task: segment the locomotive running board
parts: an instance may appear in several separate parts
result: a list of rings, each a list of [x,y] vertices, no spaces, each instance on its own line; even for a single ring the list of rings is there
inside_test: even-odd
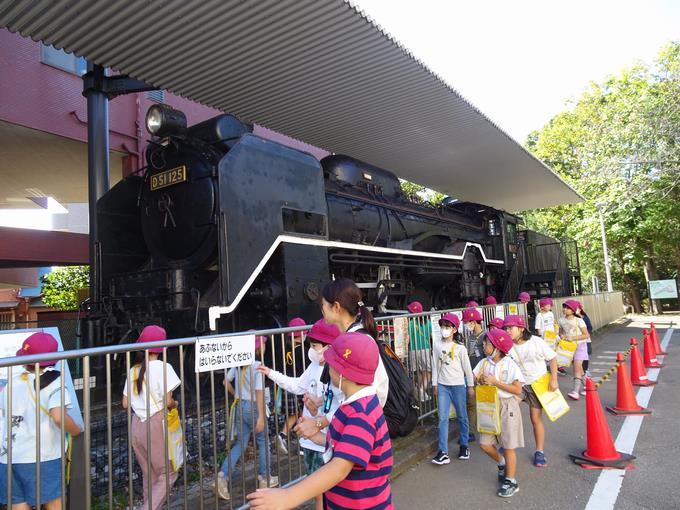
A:
[[[227,306],[213,306],[209,308],[209,325],[211,330],[215,332],[217,319],[234,311],[248,290],[280,244],[287,243],[332,248],[347,249],[405,256],[435,258],[447,260],[463,260],[468,247],[473,247],[478,249],[485,263],[492,264],[504,264],[504,260],[491,259],[487,258],[481,245],[477,243],[466,242],[462,254],[458,255],[441,254],[437,253],[372,246],[336,241],[331,241],[315,238],[309,238],[286,235],[280,235],[271,246],[239,292],[233,302]]]

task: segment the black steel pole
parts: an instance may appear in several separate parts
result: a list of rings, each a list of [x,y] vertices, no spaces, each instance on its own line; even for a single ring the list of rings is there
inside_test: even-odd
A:
[[[87,99],[88,131],[88,189],[89,211],[89,227],[90,245],[89,249],[90,271],[90,297],[92,302],[99,303],[101,299],[101,293],[99,277],[100,263],[98,249],[98,234],[96,218],[96,208],[97,200],[109,190],[109,135],[108,98],[104,91],[105,72],[102,66],[88,63],[88,74],[90,78],[83,92]]]

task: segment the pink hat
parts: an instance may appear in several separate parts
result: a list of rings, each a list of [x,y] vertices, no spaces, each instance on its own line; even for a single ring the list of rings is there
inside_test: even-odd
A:
[[[329,324],[323,319],[316,321],[309,332],[307,336],[310,341],[326,344],[331,344],[341,333],[337,326]]]
[[[497,301],[495,297],[493,296],[488,296],[487,298],[486,296],[485,303],[487,305],[493,305],[497,304]]]
[[[291,319],[288,324],[288,327],[299,327],[307,325],[303,318],[298,317],[294,317],[296,318]]]
[[[378,365],[379,356],[378,347],[375,341],[365,334],[356,332],[340,334],[323,354],[325,361],[335,370],[345,378],[359,384],[369,385],[373,383]]]
[[[581,306],[580,302],[576,300],[572,299],[570,299],[565,301],[562,305],[563,307],[567,307],[571,309],[575,313]]]
[[[472,300],[467,303],[466,303],[465,307],[467,308],[474,307],[478,307],[479,305],[476,301]]]
[[[460,320],[458,316],[450,312],[448,312],[443,314],[439,320],[440,327],[442,322],[443,321],[447,321],[454,325],[458,330],[460,326]]]
[[[38,332],[31,335],[25,339],[20,349],[16,352],[16,356],[25,356],[56,352],[58,349],[58,343],[54,337],[50,334],[42,332]],[[39,363],[39,366],[48,366],[56,364],[56,360],[47,360]]]
[[[412,313],[422,313],[423,311],[423,306],[420,302],[416,301],[410,302],[407,306],[408,311]]]
[[[267,343],[268,337],[264,335],[257,335],[255,338],[255,349],[257,350],[261,348],[263,344]]]
[[[463,311],[462,316],[464,322],[475,321],[481,322],[483,319],[482,315],[478,309],[474,308],[468,308]]]
[[[136,343],[141,343],[158,341],[167,340],[167,335],[165,329],[157,325],[149,325],[144,328],[141,333]],[[161,347],[147,349],[151,353],[163,353],[163,348]]]
[[[507,327],[514,326],[521,328],[527,328],[524,320],[521,316],[517,315],[507,315],[503,322],[503,327]]]
[[[531,296],[526,292],[521,292],[518,296],[518,300],[525,303],[530,301],[531,300]]]
[[[512,339],[508,333],[501,329],[494,329],[487,332],[486,336],[495,347],[502,352],[506,354],[512,349],[513,345]]]
[[[489,327],[493,326],[493,327],[501,329],[503,328],[503,321],[504,320],[499,317],[497,317],[489,321],[488,326]]]
[[[543,307],[549,305],[553,305],[553,300],[550,298],[546,298],[541,298],[539,301],[539,307]]]

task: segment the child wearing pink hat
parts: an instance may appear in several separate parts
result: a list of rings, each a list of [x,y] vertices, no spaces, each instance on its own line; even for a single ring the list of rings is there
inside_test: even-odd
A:
[[[539,300],[539,312],[536,316],[535,323],[535,328],[536,334],[549,344],[552,349],[555,349],[556,332],[555,327],[555,318],[552,310],[553,302],[551,298],[546,297]],[[546,339],[546,332],[549,335],[554,335],[555,337]]]
[[[312,497],[324,493],[326,506],[329,510],[345,508],[376,508],[393,509],[389,478],[393,463],[391,444],[386,422],[374,388],[370,386],[374,379],[379,357],[377,344],[367,342],[363,333],[349,332],[340,335],[324,353],[324,357],[330,368],[330,376],[334,385],[342,391],[346,398],[334,415],[327,435],[317,434],[313,439],[318,442],[325,441],[326,449],[324,456],[326,464],[305,479],[287,489],[259,490],[247,496],[252,509],[276,507],[289,509],[296,508]]]
[[[507,355],[513,347],[513,342],[509,334],[499,329],[495,329],[486,333],[483,343],[486,358],[479,362],[473,371],[478,384],[496,386],[500,403],[500,432],[498,436],[485,433],[480,433],[480,446],[485,453],[498,463],[498,478],[502,485],[496,494],[500,497],[510,498],[519,490],[516,478],[517,459],[515,450],[524,446],[523,428],[518,396],[522,395],[522,386],[525,381],[519,366]],[[499,447],[503,447],[503,455],[499,451]]]
[[[62,402],[65,412],[73,406],[66,390],[63,403],[61,397],[61,374],[54,366],[57,362],[52,359],[38,363],[40,373],[39,390],[36,395],[35,364],[27,364],[23,373],[12,378],[12,390],[8,400],[8,388],[0,393],[0,411],[5,421],[10,401],[12,418],[11,448],[12,502],[6,508],[30,508],[37,504],[36,477],[36,467],[39,462],[41,475],[39,485],[41,504],[48,508],[61,508],[62,500],[61,482],[62,464],[62,421],[65,432],[74,436],[81,432],[79,425],[66,413],[62,414]],[[48,333],[38,332],[27,337],[15,355],[24,356],[52,353],[58,351],[58,344],[55,338]],[[7,432],[0,439],[0,502],[7,504],[8,461],[7,457],[8,441]],[[39,453],[36,457],[36,433],[40,426]],[[36,413],[38,403],[41,409],[37,418]]]
[[[170,473],[165,473],[167,444],[165,440],[164,408],[173,409],[177,404],[171,393],[182,383],[172,366],[158,357],[163,351],[162,347],[148,348],[148,366],[145,351],[136,352],[135,364],[131,367],[123,391],[122,408],[132,408],[132,420],[130,433],[132,446],[141,469],[143,478],[143,486],[144,508],[149,508],[149,494],[154,509],[162,508],[167,495],[167,487],[173,487],[179,473],[173,470],[170,464]],[[166,330],[158,325],[148,325],[142,331],[136,343],[146,343],[167,340]],[[147,472],[150,457],[151,472]],[[146,431],[150,431],[148,439]]]
[[[550,391],[558,390],[556,353],[547,343],[540,338],[531,334],[525,323],[524,318],[518,315],[509,315],[505,317],[504,326],[505,331],[509,333],[514,343],[509,355],[520,367],[526,382],[523,388],[522,399],[529,405],[531,423],[533,428],[536,447],[534,455],[534,466],[539,467],[547,467],[547,460],[544,452],[545,440],[545,430],[542,415],[543,408],[531,384],[546,375],[546,362],[549,366],[551,377],[549,384]]]
[[[276,487],[279,483],[278,477],[270,474],[270,467],[266,460],[270,458],[267,438],[266,417],[264,398],[264,377],[257,369],[261,364],[261,360],[266,350],[267,336],[258,335],[255,339],[255,353],[256,359],[252,365],[230,368],[227,373],[225,383],[227,390],[236,400],[234,423],[239,424],[236,428],[237,440],[231,447],[230,456],[224,459],[216,478],[218,498],[229,500],[229,477],[236,468],[237,463],[245,451],[254,431],[257,454],[257,469],[258,487]]]
[[[421,402],[431,399],[427,392],[430,385],[431,361],[431,325],[430,320],[426,315],[408,318],[409,348],[409,364],[411,371],[415,373],[415,379],[418,383],[418,389]],[[424,309],[422,304],[416,300],[408,304],[407,308],[410,313],[422,313]]]
[[[573,400],[579,400],[581,385],[585,386],[583,362],[589,359],[587,348],[587,342],[589,335],[586,324],[583,319],[578,317],[576,314],[580,307],[580,303],[576,300],[570,299],[564,302],[562,306],[563,316],[558,320],[560,338],[577,343],[577,348],[574,355],[573,364],[573,390],[566,395]]]
[[[449,312],[442,315],[439,322],[442,339],[434,341],[433,348],[434,365],[432,372],[432,383],[437,392],[438,398],[438,412],[439,418],[438,427],[439,449],[431,463],[439,465],[450,464],[450,458],[448,451],[449,421],[450,406],[454,406],[459,427],[460,443],[458,458],[465,461],[471,457],[468,446],[470,434],[467,407],[468,399],[474,400],[474,380],[467,351],[464,345],[457,344],[454,340],[454,336],[457,332],[460,322],[457,316]]]
[[[325,363],[323,354],[340,334],[339,330],[336,326],[328,324],[324,319],[320,319],[312,326],[307,335],[310,346],[308,352],[309,364],[300,377],[294,378],[272,369],[264,365],[260,365],[257,369],[280,387],[294,395],[304,395],[304,406],[301,416],[315,420],[319,430],[325,433],[326,421],[321,421],[328,415],[332,417],[339,404],[333,397],[333,392],[329,385],[324,385],[321,381],[321,377]],[[323,445],[319,445],[310,439],[300,437],[299,442],[304,458],[304,462],[307,476],[324,465],[322,455],[325,449]],[[323,510],[323,500],[319,495],[316,499],[316,510]]]

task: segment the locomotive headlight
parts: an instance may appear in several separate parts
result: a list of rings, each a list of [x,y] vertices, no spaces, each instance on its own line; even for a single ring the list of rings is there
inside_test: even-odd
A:
[[[185,114],[166,105],[162,104],[157,104],[150,107],[146,115],[146,127],[148,132],[152,135],[162,137],[174,134],[182,134],[187,129],[187,122]]]

